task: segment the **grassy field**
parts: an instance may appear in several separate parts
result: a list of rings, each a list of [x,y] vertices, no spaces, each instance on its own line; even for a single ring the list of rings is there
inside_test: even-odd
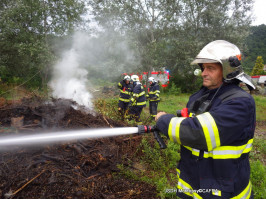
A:
[[[168,141],[168,148],[162,151],[154,140],[152,135],[144,135],[141,144],[135,154],[142,155],[137,158],[129,162],[128,166],[120,165],[118,166],[121,170],[119,174],[115,174],[116,177],[125,176],[128,178],[147,182],[156,186],[158,194],[158,198],[176,198],[174,190],[177,180],[175,170],[176,163],[180,160],[180,156],[179,151],[180,147],[179,145]],[[265,140],[266,126],[266,116],[264,113],[266,109],[266,96],[254,96],[256,104],[257,116],[256,114],[257,124],[253,146],[253,149],[250,154],[251,172],[251,180],[253,187],[255,198],[260,199],[266,199],[266,144]],[[175,114],[177,110],[185,107],[189,97],[188,94],[175,95],[161,94],[162,99],[158,107],[158,111],[164,111],[168,113]],[[111,97],[113,98],[98,99],[95,104],[99,111],[108,116],[114,119],[118,119],[116,110],[117,106],[118,97]],[[143,123],[154,124],[154,121],[148,121],[149,115],[148,107],[146,107],[141,116]]]

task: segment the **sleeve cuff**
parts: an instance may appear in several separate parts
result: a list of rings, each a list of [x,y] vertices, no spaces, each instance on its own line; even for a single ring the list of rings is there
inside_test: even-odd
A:
[[[169,124],[172,118],[176,116],[172,114],[165,114],[167,115],[162,115],[158,120],[156,124],[156,126],[159,130],[161,132],[169,138],[168,133]]]

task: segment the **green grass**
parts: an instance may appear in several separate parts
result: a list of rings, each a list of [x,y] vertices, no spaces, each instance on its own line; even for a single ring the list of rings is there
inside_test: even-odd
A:
[[[176,111],[181,109],[185,107],[188,101],[190,95],[185,94],[177,95],[170,95],[162,94],[161,97],[161,101],[158,105],[158,111],[162,111],[166,112],[170,114],[176,114]]]
[[[266,96],[257,95],[255,96],[255,95],[253,96],[256,104],[256,120],[259,121],[266,121],[266,117],[265,113],[266,107]]]

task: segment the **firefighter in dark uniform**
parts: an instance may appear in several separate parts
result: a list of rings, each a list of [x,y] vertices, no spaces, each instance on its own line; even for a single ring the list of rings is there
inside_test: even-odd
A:
[[[250,181],[250,175],[249,152],[251,151],[255,127],[256,113],[254,100],[251,95],[241,89],[238,85],[242,80],[250,89],[255,89],[249,76],[244,73],[240,63],[241,57],[240,51],[235,45],[223,40],[218,40],[210,43],[203,48],[192,63],[200,66],[202,72],[203,84],[202,88],[190,97],[187,106],[189,113],[189,117],[180,117],[160,112],[156,117],[158,129],[166,135],[171,140],[181,145],[181,159],[178,165],[177,170],[178,183],[177,186],[177,196],[184,198],[204,198],[211,199],[220,198],[225,199],[234,198],[238,199],[245,198],[253,198],[252,189],[252,185]]]
[[[125,116],[125,112],[128,108],[128,106],[130,101],[131,95],[133,89],[133,85],[131,84],[130,83],[130,76],[128,75],[126,75],[122,81],[118,83],[118,87],[120,90],[119,100],[118,107],[119,114],[121,115],[122,120],[123,120]]]
[[[130,108],[129,113],[136,122],[138,125],[142,124],[141,119],[140,121],[140,116],[143,108],[147,106],[146,105],[145,91],[142,85],[139,81],[139,77],[137,75],[133,75],[132,74],[131,79],[133,82],[133,88],[132,97],[129,104]]]
[[[154,119],[157,114],[157,110],[158,104],[160,100],[160,91],[159,84],[155,81],[154,77],[149,77],[148,81],[150,85],[148,89],[148,94],[146,96],[148,100],[149,98],[149,109],[151,117]]]

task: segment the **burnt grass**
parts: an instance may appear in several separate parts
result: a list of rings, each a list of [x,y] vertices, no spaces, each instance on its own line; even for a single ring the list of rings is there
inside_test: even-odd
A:
[[[120,170],[117,167],[118,164],[127,164],[128,160],[139,155],[136,153],[142,137],[137,135],[106,138],[102,139],[75,141],[62,144],[45,145],[37,147],[22,147],[11,150],[0,151],[0,198],[19,198],[36,199],[87,198],[107,198],[146,199],[157,198],[155,187],[144,182],[131,180],[121,175],[112,175]],[[13,104],[6,104],[0,108],[0,136],[6,135],[19,134],[25,132],[34,134],[45,131],[68,130],[90,128],[117,127],[123,127],[127,125],[122,122],[114,121],[97,113],[85,112],[85,108],[74,109],[73,105],[77,106],[73,101],[61,99],[54,99],[48,103],[36,98],[34,99],[24,99]]]

